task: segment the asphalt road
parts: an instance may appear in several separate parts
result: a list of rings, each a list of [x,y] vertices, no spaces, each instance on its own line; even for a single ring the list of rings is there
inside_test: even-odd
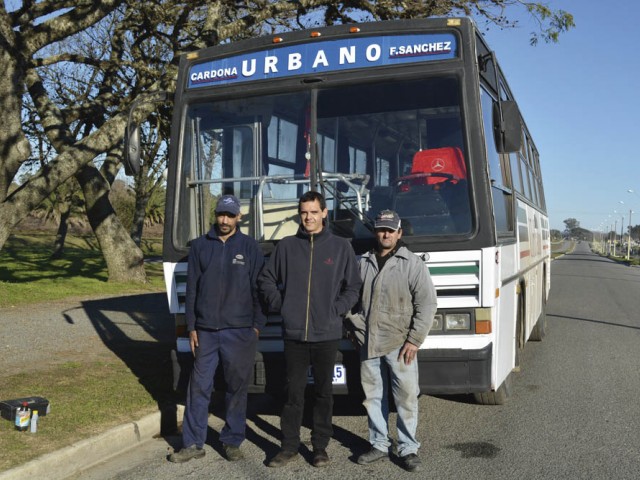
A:
[[[223,424],[219,413],[210,416],[210,427],[206,458],[182,464],[172,464],[165,460],[169,449],[180,445],[179,437],[159,438],[77,477],[88,480],[152,478],[156,480],[183,478],[292,479],[296,478],[353,479],[389,478],[479,479],[637,479],[640,474],[640,354],[640,268],[628,267],[590,253],[587,243],[579,243],[572,253],[556,259],[552,264],[552,290],[548,308],[548,331],[544,342],[527,344],[522,357],[522,370],[515,377],[512,399],[504,406],[478,406],[467,396],[441,397],[422,396],[420,400],[419,438],[422,442],[423,474],[406,473],[393,461],[385,461],[368,466],[358,466],[353,459],[367,448],[366,418],[361,408],[338,398],[334,415],[335,437],[328,450],[332,463],[326,468],[316,469],[309,464],[310,454],[282,469],[275,470],[264,466],[279,447],[277,408],[262,397],[252,397],[248,425],[248,440],[242,445],[247,459],[232,464],[222,458],[217,434]],[[303,440],[309,448],[308,422],[303,430]]]

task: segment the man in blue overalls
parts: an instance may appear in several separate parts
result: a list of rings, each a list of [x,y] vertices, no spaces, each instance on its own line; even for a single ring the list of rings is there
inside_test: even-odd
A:
[[[248,387],[252,375],[259,332],[267,322],[261,309],[256,288],[256,280],[264,262],[264,256],[256,241],[239,231],[240,203],[234,195],[223,195],[218,201],[215,211],[216,223],[210,231],[192,242],[189,255],[185,312],[194,364],[190,379],[183,425],[183,449],[169,456],[170,461],[180,463],[205,456],[204,444],[207,434],[209,406],[216,367],[222,363],[226,385],[226,418],[220,437],[226,457],[230,462],[244,458],[239,446],[245,438],[247,397]]]

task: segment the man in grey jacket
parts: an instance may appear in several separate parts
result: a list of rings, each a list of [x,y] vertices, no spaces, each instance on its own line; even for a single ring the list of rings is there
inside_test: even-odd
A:
[[[437,297],[428,269],[422,260],[399,242],[402,236],[401,222],[396,212],[384,209],[377,217],[375,223],[376,249],[363,255],[359,264],[363,285],[360,303],[355,313],[349,315],[361,354],[361,379],[365,397],[364,404],[368,413],[370,451],[360,455],[356,462],[364,465],[388,457],[391,444],[388,437],[389,394],[389,377],[391,377],[391,389],[397,409],[398,453],[402,466],[409,471],[418,471],[421,463],[417,454],[420,444],[416,438],[419,390],[417,352],[430,330],[437,307]]]

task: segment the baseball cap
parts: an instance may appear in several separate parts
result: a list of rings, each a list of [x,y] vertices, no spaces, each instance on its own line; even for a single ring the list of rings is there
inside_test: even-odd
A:
[[[385,228],[390,229],[396,231],[401,228],[401,221],[397,213],[391,210],[381,210],[378,214],[375,220],[374,228]]]
[[[233,195],[222,195],[218,200],[215,210],[216,213],[229,213],[235,215],[240,214],[240,201]]]

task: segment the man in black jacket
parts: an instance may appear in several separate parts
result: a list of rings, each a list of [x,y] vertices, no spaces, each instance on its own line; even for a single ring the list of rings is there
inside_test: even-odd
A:
[[[329,461],[326,448],[333,433],[332,422],[333,395],[332,380],[338,345],[343,333],[343,317],[358,300],[361,282],[353,249],[347,240],[333,235],[324,225],[328,212],[324,198],[319,192],[309,191],[299,199],[300,228],[296,235],[287,237],[280,241],[259,277],[258,284],[261,293],[272,311],[281,311],[284,332],[284,351],[286,367],[286,401],[281,415],[282,449],[269,463],[269,467],[282,467],[298,456],[308,366],[313,366],[315,400],[313,411],[313,428],[311,438],[314,453],[313,465],[319,467],[327,465]]]
[[[189,252],[185,312],[194,364],[190,379],[183,425],[183,449],[169,456],[170,461],[180,463],[206,455],[203,446],[207,435],[208,411],[216,367],[222,362],[227,387],[225,396],[226,408],[225,425],[219,434],[227,460],[234,461],[244,457],[239,447],[245,438],[248,385],[252,375],[259,332],[266,322],[257,293],[256,280],[264,262],[263,253],[255,240],[240,232],[237,225],[241,217],[239,200],[233,195],[223,195],[218,201],[215,211],[216,223],[210,231],[192,242]]]

